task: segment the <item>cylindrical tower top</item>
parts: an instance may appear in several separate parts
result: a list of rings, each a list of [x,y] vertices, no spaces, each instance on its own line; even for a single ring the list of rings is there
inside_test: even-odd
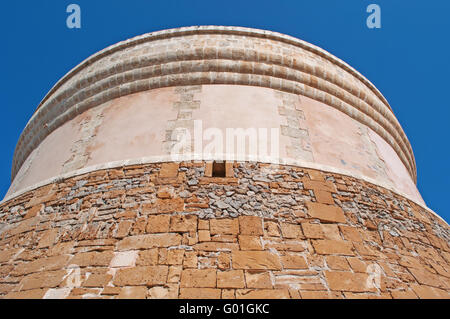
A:
[[[376,136],[371,142],[395,155],[408,173],[413,185],[416,180],[416,169],[413,152],[409,142],[387,101],[372,83],[349,65],[322,49],[298,39],[280,33],[240,27],[202,26],[173,29],[150,33],[115,44],[91,56],[72,70],[57,83],[44,98],[22,133],[15,151],[12,168],[13,185],[8,194],[72,170],[85,168],[89,165],[167,154],[167,146],[148,152],[122,152],[123,156],[109,156],[95,160],[87,150],[83,161],[73,160],[74,151],[68,151],[69,158],[53,163],[57,168],[44,168],[45,172],[28,179],[26,174],[33,175],[31,166],[36,165],[42,155],[37,154],[44,141],[56,140],[57,131],[62,130],[71,122],[99,106],[116,102],[122,98],[144,92],[170,87],[218,85],[240,87],[260,87],[303,97],[315,108],[314,103],[329,106]],[[279,153],[281,159],[300,160],[332,167],[338,165],[319,159],[331,156],[326,154],[313,155],[315,146],[322,153],[320,143],[303,139],[301,151],[309,148],[304,144],[313,143],[311,154],[304,157],[294,152]],[[88,135],[83,137],[92,148],[97,130],[109,124],[92,121],[93,116],[83,131]],[[297,145],[295,134],[313,134],[314,128],[305,131],[291,132],[294,128],[281,124],[281,135],[291,138],[291,145]],[[420,196],[414,186],[393,182],[394,188],[421,202]],[[243,113],[264,114],[264,106],[250,105]],[[356,171],[367,177],[377,180],[377,176],[365,172],[366,168],[360,169],[351,164],[347,171]],[[277,115],[289,120],[288,111],[282,110]],[[361,152],[371,152],[380,154],[381,150],[365,150]],[[342,164],[348,159],[335,156]],[[53,144],[55,150],[64,146]],[[382,156],[377,161],[387,162]],[[300,113],[295,120],[304,116]],[[241,123],[240,127],[251,125]],[[267,101],[263,95],[259,99]],[[275,109],[281,105],[272,105]],[[334,123],[338,127],[343,123]],[[395,171],[396,163],[391,168]],[[94,129],[92,123],[98,124]],[[167,134],[167,126],[163,131]],[[270,116],[275,114],[259,115]]]

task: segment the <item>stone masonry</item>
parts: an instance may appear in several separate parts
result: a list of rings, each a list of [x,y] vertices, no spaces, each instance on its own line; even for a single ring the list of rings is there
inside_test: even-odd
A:
[[[391,191],[351,177],[297,167],[255,163],[227,163],[227,177],[211,177],[211,163],[175,163],[146,164],[106,169],[57,181],[11,199],[0,206],[0,297],[5,298],[416,298],[450,298],[450,232],[447,224],[428,211]]]

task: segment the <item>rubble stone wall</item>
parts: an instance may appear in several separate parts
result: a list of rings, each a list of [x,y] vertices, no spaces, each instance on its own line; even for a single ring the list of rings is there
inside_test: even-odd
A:
[[[450,298],[450,229],[446,223],[428,210],[389,190],[352,177],[304,168],[257,163],[227,163],[226,177],[212,177],[211,162],[146,164],[105,169],[61,180],[24,193],[0,205],[0,298]]]

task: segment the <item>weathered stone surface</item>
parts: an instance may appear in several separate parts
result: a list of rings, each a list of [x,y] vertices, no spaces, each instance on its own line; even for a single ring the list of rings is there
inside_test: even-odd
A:
[[[135,265],[138,255],[138,251],[127,251],[119,252],[115,253],[109,265],[109,267],[130,267]]]
[[[115,296],[120,294],[121,292],[121,288],[119,287],[115,287],[107,286],[105,287],[104,287],[102,291],[102,295],[111,296]]]
[[[318,203],[333,205],[334,204],[334,200],[331,194],[331,192],[324,190],[317,189],[313,191],[315,192],[314,193]]]
[[[231,270],[229,271],[218,271],[217,274],[217,287],[220,288],[244,288],[245,286],[244,273],[242,270]]]
[[[198,233],[198,238],[199,242],[211,241],[210,231],[208,230],[199,230]]]
[[[169,269],[168,277],[167,282],[170,283],[178,283],[180,282],[181,274],[183,267],[182,265],[176,265],[174,266],[170,266]]]
[[[205,288],[216,287],[216,270],[212,269],[187,269],[182,271],[181,276],[181,287],[190,287]]]
[[[272,288],[272,283],[269,272],[264,272],[252,270],[249,270],[245,271],[245,276],[247,288],[257,288],[261,289],[268,288]]]
[[[119,269],[115,275],[113,283],[117,286],[133,286],[144,285],[148,286],[159,285],[164,284],[166,280],[168,272],[168,266],[138,266],[136,267]]]
[[[326,258],[326,262],[329,268],[333,270],[350,270],[350,267],[345,257],[337,256],[327,256]]]
[[[38,205],[31,207],[27,212],[24,218],[25,219],[32,218],[38,215],[42,209],[43,209],[44,205]]]
[[[52,271],[35,273],[27,276],[23,278],[19,285],[22,290],[27,290],[41,288],[50,288],[57,287],[61,283],[63,279],[68,273],[64,270],[60,270],[58,271]]]
[[[303,179],[303,183],[305,188],[308,189],[315,190],[313,191],[320,190],[334,193],[336,192],[336,188],[334,184],[328,181],[324,181],[315,179],[311,180],[307,179]]]
[[[145,287],[123,287],[120,291],[119,296],[118,294],[118,299],[146,299],[148,291],[149,290]]]
[[[158,198],[156,205],[157,211],[162,214],[166,213],[181,212],[184,210],[184,202],[182,198],[166,199],[162,199]]]
[[[281,269],[281,264],[278,256],[269,252],[265,251],[232,251],[232,260],[233,268],[238,269],[272,269],[277,270]]]
[[[179,166],[179,164],[177,163],[163,163],[160,170],[159,175],[160,178],[172,178],[177,177]]]
[[[184,255],[184,250],[182,249],[169,249],[167,255],[167,264],[172,265],[181,265],[183,261]]]
[[[210,220],[210,231],[211,235],[220,234],[232,234],[234,235],[239,233],[239,223],[237,219],[214,219]]]
[[[338,226],[335,224],[323,224],[321,225],[324,235],[324,239],[335,240],[339,241],[343,239],[340,233]]]
[[[80,253],[74,256],[74,257],[71,261],[71,263],[80,267],[93,266],[107,266],[110,264],[112,257],[113,259],[114,253],[111,251],[107,251],[105,252],[92,252]]]
[[[415,278],[419,283],[424,285],[431,286],[443,289],[450,289],[450,280],[448,279],[445,280],[439,276],[423,269],[412,268],[408,268],[409,271]]]
[[[54,289],[49,289],[42,298],[45,299],[64,299],[68,297],[71,291],[71,288],[52,288]]]
[[[323,255],[331,254],[335,254],[352,256],[354,255],[352,243],[348,241],[338,240],[312,240],[312,244],[316,252]]]
[[[118,225],[118,227],[115,236],[117,238],[122,238],[126,237],[129,233],[134,223],[134,221],[130,220],[122,220]]]
[[[36,248],[44,248],[52,246],[55,241],[57,238],[59,230],[57,229],[50,229],[45,232],[41,238],[38,244],[38,247]]]
[[[178,298],[178,291],[179,289],[177,284],[171,284],[173,285],[169,285],[162,287],[159,286],[150,288],[148,291],[148,298],[151,299],[174,299]]]
[[[304,234],[307,238],[316,239],[320,239],[324,238],[324,234],[323,230],[322,225],[319,224],[303,223],[301,225]]]
[[[186,251],[184,255],[183,266],[186,268],[197,268],[198,264],[198,260],[197,253],[196,251]]]
[[[221,295],[221,289],[209,288],[180,288],[180,293],[179,298],[182,299],[220,299]]]
[[[147,225],[146,228],[146,232],[149,233],[164,233],[169,232],[170,222],[170,215],[153,215],[148,217]]]
[[[390,294],[384,293],[377,294],[375,293],[363,293],[347,292],[343,292],[343,296],[344,295],[346,299],[392,299],[392,297]]]
[[[101,289],[102,288],[85,288],[75,287],[71,289],[70,294],[68,298],[71,299],[97,299],[99,296]]]
[[[362,273],[356,273],[337,271],[325,271],[325,277],[331,290],[343,291],[358,292],[371,292],[376,291],[376,288],[367,283],[369,282],[369,275]]]
[[[88,278],[83,284],[84,287],[103,287],[107,285],[111,280],[114,277],[110,274],[93,274],[88,277]]]
[[[240,289],[236,290],[236,299],[289,299],[290,297],[289,293],[287,289],[259,289],[255,290],[245,289]]]
[[[280,257],[284,269],[306,269],[309,267],[308,266],[304,257],[303,256],[291,253],[286,253]]]
[[[391,293],[393,299],[416,299],[418,298],[416,294],[411,290],[392,290]]]
[[[16,292],[11,292],[5,296],[5,299],[42,299],[47,291],[49,289],[33,289],[31,290],[22,291]]]
[[[120,251],[124,250],[141,249],[147,249],[155,247],[161,247],[176,246],[181,244],[181,235],[174,233],[166,233],[164,234],[155,234],[139,235],[127,237],[120,241],[117,245],[117,249]]]
[[[197,216],[193,215],[174,215],[176,216],[171,216],[170,225],[170,231],[175,232],[193,232],[197,231]]]
[[[447,291],[439,289],[439,288],[416,284],[412,284],[411,287],[415,294],[421,299],[449,299],[449,295]]]
[[[279,237],[281,233],[280,232],[278,223],[276,223],[272,221],[267,221],[264,223],[265,231],[266,235],[272,237]]]
[[[343,212],[340,207],[318,203],[308,202],[307,205],[308,209],[308,213],[312,218],[316,218],[323,222],[327,222],[346,223],[346,220]]]
[[[341,293],[336,292],[322,291],[301,291],[300,294],[302,299],[335,299],[342,298],[340,294]]]
[[[283,237],[286,238],[303,238],[302,230],[301,229],[300,225],[294,224],[285,223],[281,223],[280,228],[281,226],[281,232]]]
[[[37,259],[31,262],[27,263],[18,264],[11,273],[13,275],[24,275],[32,273],[45,271],[58,270],[63,269],[68,263],[72,256],[61,255],[63,256],[57,256]]]
[[[139,266],[150,266],[157,265],[158,263],[158,249],[156,248],[152,248],[154,249],[151,249],[139,251],[137,260],[136,261],[136,265]]]
[[[339,228],[344,237],[345,240],[356,242],[361,242],[362,240],[362,238],[358,228],[344,225],[340,225]]]
[[[240,249],[237,243],[219,242],[202,242],[204,243],[194,244],[193,248],[198,251],[207,251],[211,252],[218,251],[232,251]]]
[[[0,263],[8,262],[13,256],[19,253],[20,253],[20,249],[6,249],[2,251],[0,251]]]
[[[262,221],[260,217],[254,216],[241,216],[239,217],[239,221],[240,233],[243,235],[251,235],[256,236],[263,235]]]
[[[260,237],[254,236],[243,235],[239,235],[239,242],[240,250],[263,250],[261,241]]]

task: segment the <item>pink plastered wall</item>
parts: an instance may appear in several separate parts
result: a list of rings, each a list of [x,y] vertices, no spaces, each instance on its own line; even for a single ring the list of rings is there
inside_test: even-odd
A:
[[[192,121],[201,121],[203,129],[216,128],[222,131],[224,136],[227,128],[264,128],[268,129],[299,125],[303,136],[296,141],[295,137],[279,134],[279,157],[286,159],[300,160],[304,166],[319,165],[370,179],[392,188],[416,201],[424,203],[414,183],[394,150],[380,137],[370,129],[341,112],[327,105],[303,96],[290,96],[286,93],[281,93],[292,101],[290,113],[297,114],[299,118],[286,116],[280,109],[284,104],[279,92],[269,88],[234,85],[202,85],[199,89],[183,95],[173,87],[157,89],[134,94],[119,98],[89,110],[66,123],[51,133],[28,158],[20,170],[8,191],[8,195],[48,179],[73,170],[110,162],[146,157],[167,155],[167,133],[177,120],[177,125],[192,125]],[[179,104],[188,98],[197,103],[198,107],[182,110],[189,115],[180,113]],[[298,146],[300,155],[294,157],[289,149]],[[270,141],[266,146],[270,151]],[[202,141],[205,146],[209,141]]]

